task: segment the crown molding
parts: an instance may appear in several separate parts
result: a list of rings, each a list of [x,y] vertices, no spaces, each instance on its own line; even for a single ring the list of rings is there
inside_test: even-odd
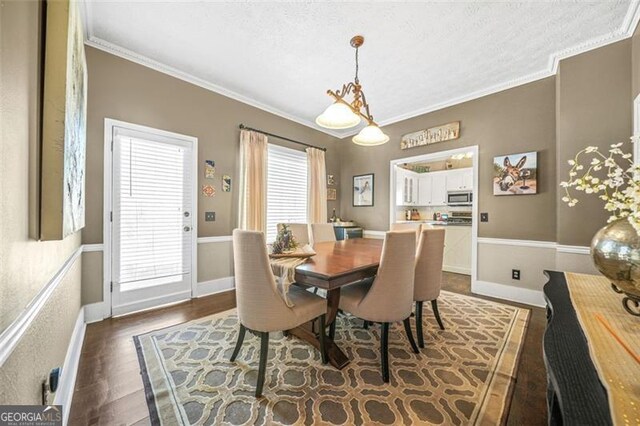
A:
[[[621,26],[615,31],[603,36],[589,40],[585,42],[550,55],[547,69],[494,85],[468,94],[392,117],[378,122],[381,128],[405,120],[493,94],[536,81],[555,75],[561,60],[632,37],[640,20],[640,0],[632,0]],[[81,9],[83,17],[85,32],[85,44],[130,61],[195,85],[286,119],[339,139],[344,139],[355,135],[360,131],[361,125],[346,133],[341,133],[318,126],[314,121],[303,118],[270,106],[250,97],[228,89],[144,56],[99,38],[93,35],[91,1],[84,0]]]

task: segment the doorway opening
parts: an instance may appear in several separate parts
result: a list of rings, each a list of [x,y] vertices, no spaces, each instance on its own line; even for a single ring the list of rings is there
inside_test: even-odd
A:
[[[474,291],[477,278],[477,263],[478,213],[478,145],[397,159],[390,161],[390,192],[389,209],[390,227],[394,223],[413,223],[417,226],[424,223],[433,227],[445,227],[445,256],[443,270],[471,276],[471,290]]]

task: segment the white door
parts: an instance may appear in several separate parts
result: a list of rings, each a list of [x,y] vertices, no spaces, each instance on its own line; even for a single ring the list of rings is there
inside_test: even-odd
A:
[[[118,315],[191,298],[195,271],[194,265],[196,234],[193,228],[196,199],[194,189],[194,168],[195,139],[150,129],[144,130],[114,126],[112,136],[111,286],[112,314]]]
[[[432,175],[431,205],[438,206],[443,206],[447,204],[446,178],[446,171],[441,173],[436,173]]]

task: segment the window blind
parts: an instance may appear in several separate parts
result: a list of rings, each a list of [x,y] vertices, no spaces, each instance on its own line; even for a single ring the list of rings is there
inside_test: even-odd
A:
[[[133,137],[118,136],[114,150],[114,194],[113,231],[115,235],[114,242],[114,281],[121,285],[120,289],[124,290],[176,281],[176,277],[189,272],[191,233],[184,231],[184,213],[191,203],[191,194],[188,167],[188,153],[184,147],[172,144],[145,140]]]
[[[268,243],[273,242],[277,236],[277,223],[307,223],[308,184],[307,179],[307,156],[305,152],[268,144],[267,198],[266,238]]]

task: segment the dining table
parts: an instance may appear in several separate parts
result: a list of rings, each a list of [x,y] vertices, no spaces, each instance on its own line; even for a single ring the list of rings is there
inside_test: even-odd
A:
[[[383,240],[377,239],[358,238],[332,242],[323,242],[314,244],[313,248],[316,254],[306,262],[296,267],[295,274],[295,282],[300,285],[308,287],[314,287],[326,290],[327,308],[325,323],[329,329],[336,320],[339,308],[341,288],[352,283],[375,276],[380,262]],[[325,341],[329,362],[338,369],[342,369],[349,363],[349,359],[334,340],[331,333],[325,336]],[[319,349],[320,345],[319,336],[312,324],[308,323],[287,332],[311,344]]]

